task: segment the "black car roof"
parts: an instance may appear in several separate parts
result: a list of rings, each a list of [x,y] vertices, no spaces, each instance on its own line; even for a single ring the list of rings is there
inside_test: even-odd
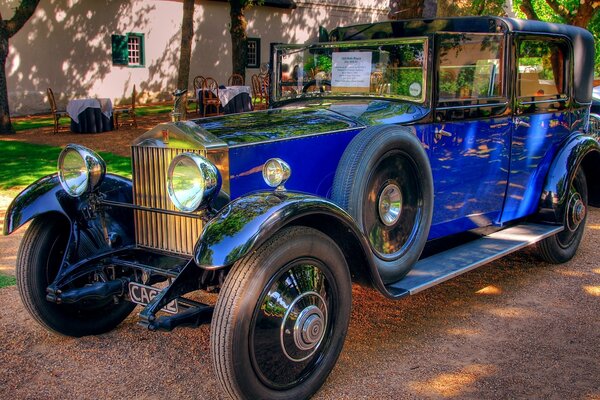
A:
[[[545,35],[560,35],[567,38],[572,44],[574,56],[574,97],[580,103],[591,103],[594,62],[594,43],[593,36],[585,29],[569,25],[550,23],[532,20],[522,20],[513,18],[493,17],[459,17],[455,18],[422,19],[390,21],[336,28],[330,35],[331,40],[339,41],[407,37],[431,34],[437,32],[485,33],[508,32],[518,32],[537,33]]]

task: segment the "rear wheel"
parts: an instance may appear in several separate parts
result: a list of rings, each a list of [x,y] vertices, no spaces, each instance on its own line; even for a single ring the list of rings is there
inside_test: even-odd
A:
[[[575,254],[582,239],[587,218],[588,196],[586,177],[583,170],[579,169],[570,185],[564,219],[564,230],[539,242],[538,246],[541,258],[548,262],[557,264],[569,261]]]
[[[216,305],[211,328],[211,346],[216,374],[225,391],[233,398],[258,399],[299,399],[308,398],[319,389],[335,364],[343,345],[348,326],[351,302],[351,285],[349,273],[344,257],[337,245],[327,236],[316,230],[304,227],[290,227],[278,233],[251,255],[235,264],[227,277]]]
[[[60,334],[77,337],[103,333],[111,330],[129,315],[136,305],[123,300],[115,304],[113,299],[101,301],[88,300],[75,304],[55,304],[46,300],[46,288],[56,277],[68,243],[70,232],[70,227],[62,218],[51,215],[46,215],[37,218],[33,221],[25,233],[19,249],[16,267],[17,286],[21,298],[27,310],[37,322],[48,329]]]

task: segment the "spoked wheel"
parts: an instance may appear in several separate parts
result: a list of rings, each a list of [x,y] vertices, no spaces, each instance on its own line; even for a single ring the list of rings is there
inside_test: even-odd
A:
[[[564,220],[564,230],[539,242],[540,255],[545,261],[557,264],[569,261],[575,254],[583,236],[587,217],[588,197],[587,184],[585,174],[580,168],[576,174],[570,186],[568,195]]]
[[[280,232],[259,248],[255,253],[235,265],[227,278],[216,306],[211,328],[211,344],[215,369],[221,384],[231,397],[253,399],[306,399],[319,389],[333,367],[342,348],[348,326],[351,301],[351,286],[349,272],[343,255],[335,243],[321,232],[306,227],[291,227]]]
[[[116,304],[112,299],[100,301],[89,300],[74,304],[55,304],[46,300],[46,289],[56,276],[63,258],[68,243],[70,232],[68,224],[59,217],[47,215],[35,219],[25,233],[19,249],[16,268],[17,285],[20,296],[27,310],[37,322],[48,329],[60,334],[77,337],[103,333],[111,330],[130,314],[136,305],[123,300]]]
[[[352,140],[341,158],[335,177],[332,190],[332,199],[348,212],[356,221],[363,233],[369,240],[381,278],[387,284],[401,279],[418,259],[426,242],[431,222],[433,206],[433,187],[431,171],[428,158],[420,142],[411,131],[405,128],[393,126],[381,127],[377,126],[364,130]]]

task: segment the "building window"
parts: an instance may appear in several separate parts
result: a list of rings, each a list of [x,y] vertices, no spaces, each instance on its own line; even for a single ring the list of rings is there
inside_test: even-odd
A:
[[[247,68],[260,68],[260,38],[247,38]]]
[[[112,57],[113,65],[121,65],[133,67],[137,67],[144,66],[144,35],[137,33],[129,33],[125,35],[112,35]]]

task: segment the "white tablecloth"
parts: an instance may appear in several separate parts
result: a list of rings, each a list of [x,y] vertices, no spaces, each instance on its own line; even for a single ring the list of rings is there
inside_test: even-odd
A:
[[[230,86],[223,89],[218,89],[218,95],[220,102],[223,107],[230,102],[233,98],[239,94],[246,93],[251,94],[250,90],[252,89],[248,86]],[[197,99],[201,100],[201,89],[199,89],[197,93]]]
[[[75,99],[69,101],[66,109],[68,114],[71,118],[71,119],[77,123],[79,123],[78,118],[79,114],[87,108],[99,108],[104,115],[109,119],[112,115],[112,111],[113,109],[111,100],[109,98],[105,98],[95,99],[90,98],[88,99]]]

